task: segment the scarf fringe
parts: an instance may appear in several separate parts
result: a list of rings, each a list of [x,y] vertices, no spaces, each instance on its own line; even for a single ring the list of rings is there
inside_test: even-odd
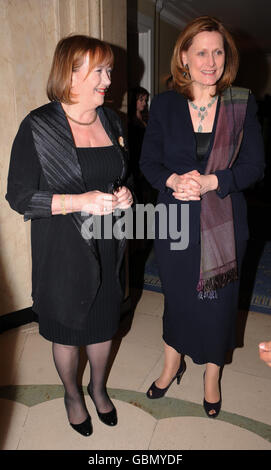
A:
[[[205,280],[201,279],[198,284],[197,289],[198,292],[211,292],[224,287],[230,283],[238,279],[238,273],[237,268],[232,268],[232,269],[224,273],[218,274],[215,276]]]

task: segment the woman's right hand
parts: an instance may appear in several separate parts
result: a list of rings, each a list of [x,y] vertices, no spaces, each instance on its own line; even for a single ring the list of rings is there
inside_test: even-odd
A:
[[[95,215],[103,215],[112,213],[115,209],[118,203],[117,197],[113,194],[106,193],[96,190],[90,191],[79,195],[80,199],[80,207],[81,205],[80,211]]]
[[[176,199],[184,201],[196,200],[200,200],[201,196],[200,192],[201,186],[193,177],[200,176],[200,173],[196,170],[191,171],[184,174],[180,175],[173,173],[168,179],[165,185],[173,190],[173,195]]]

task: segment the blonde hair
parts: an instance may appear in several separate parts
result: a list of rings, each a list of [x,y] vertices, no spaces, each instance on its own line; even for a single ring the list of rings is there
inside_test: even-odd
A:
[[[86,54],[89,54],[89,67],[88,74],[97,65],[105,62],[112,66],[114,61],[114,57],[111,47],[106,43],[98,39],[83,35],[71,35],[61,39],[58,43],[56,47],[48,80],[47,85],[47,95],[50,101],[59,101],[68,104],[72,104],[75,102],[71,99],[75,97],[71,94],[72,73],[80,68],[84,61]]]
[[[190,47],[195,36],[199,33],[205,31],[215,31],[220,33],[223,39],[225,54],[225,66],[223,74],[216,84],[216,94],[220,95],[223,91],[231,85],[235,78],[238,70],[239,62],[239,55],[234,40],[232,36],[220,21],[213,17],[207,16],[203,16],[195,19],[189,23],[179,36],[176,42],[171,61],[171,71],[173,76],[174,88],[179,92],[183,94],[189,99],[193,100],[192,85],[192,81],[187,70],[182,61],[182,53],[187,51]]]

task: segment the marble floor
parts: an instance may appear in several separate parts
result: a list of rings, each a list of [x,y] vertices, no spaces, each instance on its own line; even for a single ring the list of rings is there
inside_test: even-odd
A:
[[[145,395],[146,389],[160,373],[163,362],[162,323],[163,295],[148,291],[132,291],[137,302],[134,315],[126,314],[123,318],[119,335],[115,340],[112,355],[112,366],[108,381],[109,393],[118,411],[119,424],[111,429],[98,420],[94,406],[85,391],[89,378],[89,370],[82,350],[81,373],[86,403],[92,418],[94,433],[89,437],[83,437],[73,431],[67,422],[63,401],[63,390],[52,360],[50,343],[39,335],[37,323],[33,323],[5,332],[0,337],[0,449],[11,450],[116,450],[225,450],[271,450],[271,369],[258,358],[258,342],[271,339],[271,316],[252,312],[240,312],[240,336],[243,331],[243,346],[236,349],[230,362],[225,366],[222,381],[223,401],[222,410],[218,418],[214,420],[207,418],[202,407],[203,390],[202,378],[204,366],[197,366],[187,357],[187,370],[178,386],[175,381],[165,397],[159,400],[149,400]]]

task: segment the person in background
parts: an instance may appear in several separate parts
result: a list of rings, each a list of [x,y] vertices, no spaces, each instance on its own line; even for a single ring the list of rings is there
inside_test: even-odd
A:
[[[139,167],[139,160],[141,152],[142,144],[147,124],[148,108],[149,92],[144,88],[139,86],[129,90],[128,119],[128,139],[131,168],[136,184],[137,190],[141,193],[142,185],[144,186],[144,179]]]
[[[146,128],[148,116],[148,110],[149,92],[144,88],[140,86],[135,87],[129,90],[129,123],[133,123],[139,125],[144,128]]]
[[[92,423],[77,380],[80,346],[85,346],[90,366],[91,374],[87,390],[96,408],[98,416],[104,424],[114,427],[117,423],[117,411],[106,391],[106,371],[113,337],[119,326],[121,304],[123,297],[123,287],[120,282],[125,246],[125,239],[103,237],[106,221],[113,225],[115,209],[126,210],[133,204],[133,197],[127,181],[127,152],[120,120],[115,112],[103,106],[106,92],[111,82],[111,72],[113,64],[113,54],[109,45],[102,41],[84,35],[72,35],[60,40],[56,47],[47,87],[47,93],[50,103],[31,111],[22,122],[13,144],[8,179],[7,199],[12,209],[24,215],[24,220],[31,220],[33,311],[39,315],[39,333],[52,343],[53,356],[56,368],[64,387],[64,401],[69,421],[74,430],[85,436],[92,435]],[[101,223],[101,234],[94,232]]]
[[[232,36],[220,21],[207,15],[191,21],[177,39],[171,62],[174,89],[157,95],[152,102],[141,154],[141,169],[146,178],[159,192],[157,203],[166,207],[175,206],[177,211],[177,221],[168,222],[168,235],[166,239],[159,239],[159,217],[157,213],[155,248],[160,277],[165,299],[163,322],[163,333],[165,356],[163,371],[146,392],[149,399],[157,399],[163,397],[175,379],[178,384],[186,368],[184,356],[188,354],[196,364],[205,364],[203,402],[204,409],[208,417],[217,418],[221,408],[221,372],[225,362],[226,351],[236,348],[236,317],[238,309],[239,276],[249,234],[243,190],[253,185],[264,176],[264,155],[261,131],[256,115],[257,109],[255,99],[248,89],[232,87],[238,68],[238,53]],[[177,241],[171,234],[170,223],[176,223],[179,233],[184,223],[189,229],[189,242],[186,249],[172,249],[172,243]],[[183,208],[188,209],[183,216]]]

